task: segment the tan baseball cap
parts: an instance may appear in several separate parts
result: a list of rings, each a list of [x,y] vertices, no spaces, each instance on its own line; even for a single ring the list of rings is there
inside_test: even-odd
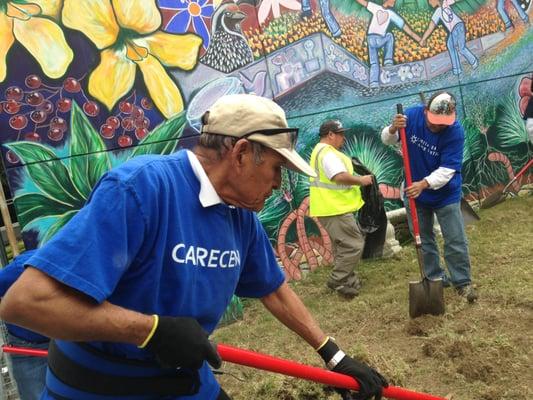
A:
[[[316,177],[316,173],[311,167],[295,150],[298,132],[298,128],[289,128],[287,122],[284,110],[273,101],[267,98],[251,94],[233,94],[220,97],[202,117],[202,133],[215,134],[243,138],[260,143],[265,146],[270,148],[282,155],[287,161],[288,168],[312,177]]]

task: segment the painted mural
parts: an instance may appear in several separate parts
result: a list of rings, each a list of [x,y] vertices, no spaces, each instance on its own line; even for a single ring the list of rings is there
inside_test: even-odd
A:
[[[202,113],[222,95],[232,93],[253,93],[275,99],[286,111],[291,124],[300,128],[298,150],[307,159],[318,139],[318,127],[325,118],[339,117],[348,128],[346,151],[359,159],[375,174],[388,210],[400,207],[399,194],[402,171],[400,155],[380,142],[379,131],[390,122],[397,102],[409,106],[438,89],[449,89],[460,101],[460,117],[467,135],[463,169],[465,198],[480,199],[505,185],[532,156],[522,115],[530,96],[533,64],[532,0],[95,0],[0,0],[0,138],[2,159],[27,249],[42,245],[81,208],[101,175],[111,168],[139,154],[167,154],[194,144]],[[307,216],[308,181],[302,175],[285,171],[281,188],[275,192],[259,215],[290,278],[301,279],[300,263],[305,260],[312,269],[331,260],[329,237],[317,222]],[[513,186],[515,191],[533,178],[528,172]]]

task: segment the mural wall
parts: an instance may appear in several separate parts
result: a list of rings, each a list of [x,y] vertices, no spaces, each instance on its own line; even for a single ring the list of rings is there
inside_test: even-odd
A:
[[[200,116],[222,95],[232,93],[253,93],[275,99],[287,112],[290,124],[301,128],[298,149],[307,159],[318,140],[318,125],[328,117],[340,118],[350,129],[345,151],[359,158],[376,176],[389,210],[399,207],[399,186],[403,176],[400,155],[380,142],[379,131],[390,122],[397,102],[409,106],[438,89],[448,89],[458,97],[460,116],[467,135],[463,168],[465,197],[482,198],[507,183],[532,155],[522,115],[531,93],[533,65],[533,30],[529,21],[533,14],[530,0],[172,0],[0,0],[0,135],[2,159],[27,249],[44,243],[81,208],[95,183],[106,170],[142,153],[168,154],[179,148],[192,146],[198,133]],[[305,258],[311,267],[331,259],[327,235],[307,215],[308,180],[295,173],[285,171],[282,188],[272,195],[260,217],[291,276],[299,278],[298,262]],[[532,179],[527,172],[514,189]]]

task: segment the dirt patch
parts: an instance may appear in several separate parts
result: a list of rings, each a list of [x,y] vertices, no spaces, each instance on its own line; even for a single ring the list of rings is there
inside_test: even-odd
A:
[[[328,268],[318,268],[306,279],[291,285],[311,311],[325,332],[335,337],[345,352],[367,362],[380,371],[393,385],[454,400],[533,400],[533,349],[530,342],[533,329],[533,276],[530,269],[533,264],[533,232],[531,220],[532,197],[508,200],[492,208],[480,211],[481,220],[468,227],[474,282],[481,297],[475,305],[468,304],[451,289],[445,289],[446,312],[442,317],[424,316],[412,320],[408,316],[408,282],[419,278],[415,252],[411,245],[405,246],[397,259],[366,261],[358,268],[364,284],[360,295],[352,301],[341,300],[324,289],[329,273]],[[216,331],[214,337],[216,341],[248,349],[257,349],[264,353],[323,368],[322,361],[307,344],[272,318],[264,317],[269,315],[257,300],[246,303],[244,320]],[[226,363],[224,369],[238,376],[246,376],[244,384],[226,375],[220,378],[223,388],[237,400],[251,399],[272,400],[339,400],[339,395],[314,383]],[[523,223],[516,224],[515,215],[523,215]]]

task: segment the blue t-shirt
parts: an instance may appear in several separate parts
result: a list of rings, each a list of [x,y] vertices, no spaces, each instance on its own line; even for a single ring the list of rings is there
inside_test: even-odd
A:
[[[34,254],[35,250],[27,250],[13,259],[13,261],[0,270],[0,297],[3,297],[11,285],[17,280],[24,270],[24,263]],[[29,342],[42,343],[49,341],[47,337],[21,327],[11,324],[5,323],[7,329],[9,333],[22,339]]]
[[[424,106],[416,106],[406,109],[405,114],[407,118],[406,134],[412,177],[413,182],[421,180],[440,167],[444,167],[455,170],[455,173],[448,183],[439,189],[435,190],[429,188],[421,192],[420,196],[416,199],[416,203],[428,208],[440,208],[450,204],[459,202],[461,198],[461,188],[462,184],[461,171],[463,159],[464,133],[463,129],[458,121],[437,134],[428,129],[424,113]]]
[[[116,305],[147,314],[193,317],[211,334],[231,300],[232,294],[245,297],[263,297],[278,289],[285,279],[278,265],[267,236],[255,213],[223,204],[203,208],[199,200],[200,183],[193,171],[186,152],[181,151],[169,156],[141,156],[123,164],[105,175],[96,186],[86,204],[28,263],[63,283],[84,293],[100,303],[106,300]],[[133,371],[126,365],[115,365],[83,350],[74,343],[57,340],[57,345],[73,360],[89,368],[118,375],[148,375],[169,373],[157,367],[150,352],[125,343],[91,342],[91,346],[108,354],[126,359],[146,360],[148,365],[145,372]],[[182,398],[209,400],[218,397],[219,387],[207,363],[200,369],[201,389],[197,395]],[[111,398],[82,393],[61,383],[48,370],[47,387],[58,395],[79,400]],[[119,399],[148,399],[154,396],[132,396]],[[170,399],[182,397],[164,397]]]

